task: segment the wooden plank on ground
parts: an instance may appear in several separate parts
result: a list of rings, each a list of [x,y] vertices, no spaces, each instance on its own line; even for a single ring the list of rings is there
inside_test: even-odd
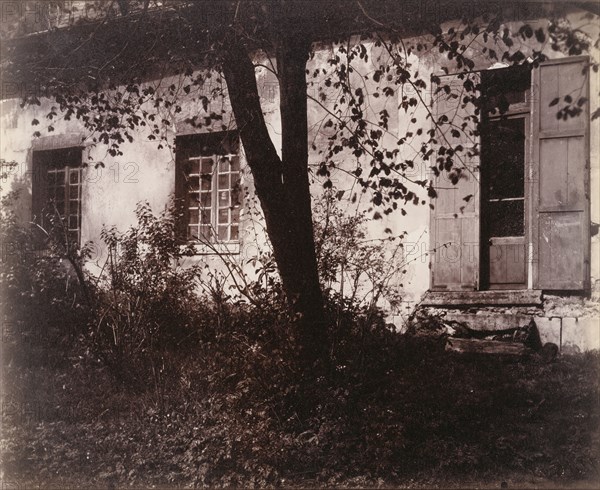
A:
[[[488,340],[453,338],[447,338],[446,350],[463,354],[482,354],[499,355],[515,357],[523,357],[532,354],[533,351],[520,342],[508,342]]]

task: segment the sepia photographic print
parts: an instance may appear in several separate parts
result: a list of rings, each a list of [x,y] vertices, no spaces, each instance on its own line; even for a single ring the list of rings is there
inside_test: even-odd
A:
[[[600,486],[600,7],[598,0],[69,0],[0,0],[0,490],[242,488],[596,489]]]

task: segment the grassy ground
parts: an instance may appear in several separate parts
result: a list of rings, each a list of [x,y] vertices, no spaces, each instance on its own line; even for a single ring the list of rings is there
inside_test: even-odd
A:
[[[600,356],[596,353],[559,357],[554,363],[506,362],[495,358],[466,359],[445,353],[438,342],[398,337],[385,352],[368,351],[356,366],[338,366],[332,378],[317,380],[310,400],[286,393],[280,384],[276,390],[262,389],[272,380],[256,370],[256,379],[248,379],[248,366],[256,356],[253,346],[230,353],[240,362],[228,365],[207,347],[173,360],[178,369],[157,379],[142,391],[118,385],[103,365],[83,352],[54,353],[53,357],[37,363],[15,351],[3,356],[2,449],[3,488],[96,488],[196,486],[400,487],[487,488],[597,488],[600,477]],[[310,410],[287,409],[283,399],[309,404]]]

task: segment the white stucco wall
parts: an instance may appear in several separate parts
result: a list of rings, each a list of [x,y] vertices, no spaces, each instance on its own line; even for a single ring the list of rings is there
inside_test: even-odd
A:
[[[102,144],[92,145],[92,135],[86,135],[84,158],[90,157],[89,166],[84,170],[82,242],[93,240],[98,249],[94,260],[100,267],[105,256],[99,237],[103,226],[114,226],[123,231],[134,222],[134,210],[138,201],[147,200],[156,212],[164,208],[174,191],[175,179],[175,161],[172,147],[157,148],[157,144],[138,134],[133,143],[121,144],[122,156],[110,157]],[[23,189],[19,205],[24,219],[29,219],[31,208],[31,156],[33,145],[44,143],[46,137],[85,133],[78,121],[55,120],[51,123],[55,130],[49,134],[45,129],[49,122],[44,118],[53,102],[44,99],[41,106],[21,109],[16,99],[0,101],[0,156],[7,161],[16,161],[19,165],[9,182],[3,184],[3,192],[15,185]],[[409,311],[428,288],[430,279],[429,260],[429,225],[430,213],[428,205],[408,205],[406,217],[396,212],[369,223],[369,234],[373,239],[386,237],[384,230],[389,227],[393,236],[404,233],[405,275],[399,274],[397,281],[403,285],[405,305],[401,308]],[[398,106],[403,95],[414,95],[414,89],[406,84],[395,88],[395,96],[371,99],[372,117],[385,107],[390,115],[390,129],[384,140],[391,146],[411,127],[418,127],[426,122],[428,108],[422,104],[406,112]],[[260,66],[257,70],[257,79],[269,132],[276,148],[281,148],[281,133],[276,85],[273,75]],[[600,223],[600,133],[599,120],[594,120],[591,127],[591,222]],[[309,99],[308,121],[311,132],[309,140],[318,149],[310,153],[310,169],[315,169],[322,157],[319,152],[326,144],[329,135],[320,123],[326,115],[325,108]],[[341,205],[346,206],[349,212],[370,207],[370,196],[360,192],[353,179],[342,171],[332,172],[332,180],[338,189],[346,191]],[[264,230],[253,220],[242,218],[240,260],[245,261],[264,247]],[[415,51],[409,58],[412,72],[427,81],[432,73],[439,74],[443,65],[454,66],[430,50],[417,56]],[[416,167],[406,175],[413,180],[428,179],[430,162],[419,161],[415,156],[426,136],[415,135],[409,144],[400,147],[399,160],[415,158]],[[369,62],[355,63],[363,75],[369,74],[389,56],[383,49],[369,45]],[[313,81],[325,78],[330,70],[327,60],[331,53],[331,47],[320,47],[308,65],[309,73],[319,66],[326,70]],[[591,274],[593,283],[600,278],[600,242],[597,233],[592,239]],[[592,72],[590,77],[591,113],[598,108],[599,74]],[[352,170],[357,164],[356,157],[342,151],[336,157],[336,165]],[[561,56],[548,45],[537,45],[535,41],[515,47],[525,50],[541,49],[550,57]],[[198,100],[189,97],[182,104],[184,114],[194,114],[202,110]],[[467,52],[476,62],[476,69],[484,69],[493,65],[488,56]],[[177,131],[184,132],[190,129],[174,120],[174,128],[165,130],[171,146]],[[427,194],[422,188],[405,179],[405,185],[427,202]],[[189,261],[201,260],[219,268],[219,257],[201,255]],[[313,195],[318,196],[321,191],[323,179],[316,177],[313,171]],[[252,189],[252,178],[243,161],[245,183]],[[573,24],[584,23],[579,12],[569,16]],[[36,129],[42,133],[42,142],[34,143],[33,133]],[[596,30],[598,23],[585,22],[587,29]],[[417,44],[422,39],[406,39],[405,45]],[[374,81],[366,81],[366,93],[374,87]],[[323,104],[332,108],[335,99],[330,97]],[[104,168],[93,168],[95,162],[104,162]],[[40,120],[40,126],[31,126],[33,118]],[[429,90],[422,93],[428,104]],[[512,23],[510,29],[518,29],[519,23]],[[356,202],[351,201],[353,192],[357,192]],[[541,19],[538,24],[543,27],[547,22]],[[419,121],[416,125],[410,122],[413,117]],[[597,32],[591,32],[592,38],[597,38]]]

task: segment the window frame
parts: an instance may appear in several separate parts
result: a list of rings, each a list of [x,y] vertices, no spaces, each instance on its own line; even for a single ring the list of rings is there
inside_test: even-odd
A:
[[[180,223],[178,227],[181,246],[192,246],[196,255],[223,254],[239,254],[241,238],[240,234],[241,212],[243,207],[242,178],[242,161],[238,131],[224,131],[216,133],[201,133],[178,135],[176,142],[176,174],[175,193],[180,212],[179,217]],[[211,200],[210,206],[203,207],[210,211],[210,232],[212,239],[205,239],[200,232],[203,226],[208,226],[202,223],[202,211],[201,194],[208,192],[202,189],[203,176],[207,175],[202,166],[204,160],[211,160],[210,194]],[[224,189],[219,189],[219,176],[227,175],[229,179],[229,206],[219,207],[219,193]],[[219,210],[228,209],[227,240],[219,239],[219,226],[224,226],[219,220]],[[230,161],[237,157],[237,171],[231,169],[231,162],[227,172],[221,172],[220,165],[224,158]],[[191,178],[198,178],[198,189],[193,189],[190,185]],[[195,227],[198,238],[192,236],[189,230]],[[237,238],[232,238],[232,230],[237,226]],[[192,205],[193,194],[198,195],[198,202]],[[196,212],[196,222],[192,223],[191,212]],[[237,188],[237,204],[234,204],[234,195]],[[237,208],[237,221],[233,220]],[[196,170],[189,167],[196,165]]]
[[[480,174],[481,180],[479,186],[480,193],[479,210],[480,244],[479,280],[478,291],[484,291],[502,289],[532,289],[532,270],[530,257],[531,253],[533,234],[532,198],[533,194],[532,181],[533,168],[532,163],[532,143],[533,92],[532,87],[534,74],[530,70],[528,83],[524,85],[524,101],[511,103],[505,112],[489,114],[487,108],[485,108],[480,137],[481,158],[480,163],[481,170]],[[485,222],[485,207],[488,201],[484,187],[485,162],[483,148],[483,139],[487,124],[499,121],[524,118],[524,158],[523,221],[523,234],[525,261],[525,282],[520,288],[514,283],[490,285],[490,256],[489,245],[484,242],[489,239]],[[495,245],[511,245],[518,241],[516,235],[506,237],[495,237]],[[524,68],[511,66],[504,68],[483,70],[482,73],[492,73],[497,70],[520,70]],[[485,74],[482,78],[482,86],[485,91]]]
[[[49,227],[49,215],[50,193],[56,195],[56,189],[64,188],[62,211],[55,207],[61,218],[66,224],[69,241],[77,246],[81,246],[83,217],[83,146],[70,146],[69,147],[34,149],[32,155],[32,222],[47,231]],[[54,183],[51,182],[50,175],[56,176],[62,174],[62,183],[54,178]],[[76,213],[71,212],[71,202],[76,202]],[[76,218],[76,227],[71,227],[71,218]],[[77,196],[73,199],[71,191],[75,187]],[[77,182],[72,182],[72,175],[77,175]],[[40,239],[39,248],[46,248]],[[75,239],[70,235],[75,234]]]
[[[487,214],[486,207],[489,201],[484,184],[486,161],[482,150],[480,163],[481,169],[479,222],[480,230],[480,278],[478,290],[482,291],[498,289],[530,289],[531,275],[530,260],[528,260],[529,251],[532,243],[532,231],[531,227],[533,223],[531,213],[532,184],[531,179],[532,172],[531,151],[532,140],[531,135],[531,112],[520,107],[519,111],[507,113],[501,116],[494,116],[485,123],[511,119],[524,119],[524,154],[523,169],[524,173],[523,180],[523,236],[510,236],[494,237],[494,245],[516,245],[519,241],[523,241],[525,261],[525,279],[524,283],[490,284],[491,267],[490,262],[490,249],[491,243],[485,244],[486,240],[490,240],[486,219]],[[483,130],[481,136],[483,147]]]

